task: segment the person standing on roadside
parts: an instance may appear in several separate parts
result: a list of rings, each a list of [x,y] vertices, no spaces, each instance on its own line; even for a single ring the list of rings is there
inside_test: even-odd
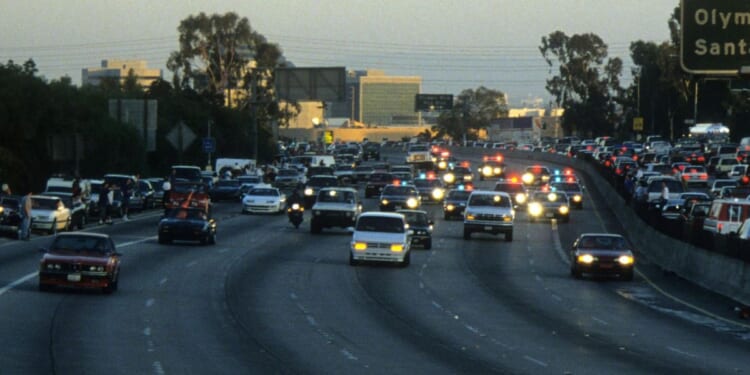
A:
[[[0,191],[0,196],[7,196],[12,195],[9,185],[7,183],[3,183],[2,185],[2,189]]]
[[[19,231],[19,239],[28,241],[30,238],[30,231],[32,212],[32,199],[31,197],[32,193],[28,192],[21,200],[20,205],[21,223],[21,227]]]
[[[129,206],[130,198],[133,192],[132,180],[128,178],[121,187],[122,198],[122,202],[123,221],[129,221],[128,212],[129,214]]]
[[[109,185],[107,182],[103,182],[99,194],[99,199],[98,203],[100,212],[100,217],[99,224],[105,224],[103,223],[111,224],[111,219],[109,213],[111,203],[109,194],[111,190]]]
[[[169,178],[165,178],[165,179],[162,185],[163,195],[163,200],[164,214],[166,215],[168,209],[167,208],[169,204],[172,187],[172,183]]]

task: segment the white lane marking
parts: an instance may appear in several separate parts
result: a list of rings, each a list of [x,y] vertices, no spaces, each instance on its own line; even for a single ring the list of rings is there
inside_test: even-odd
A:
[[[38,272],[36,270],[35,272],[28,274],[17,280],[0,289],[0,296],[4,294],[15,287],[37,276]]]
[[[356,361],[359,359],[346,349],[341,349],[341,351],[340,351],[346,358],[350,360]]]
[[[444,310],[444,309],[438,302],[434,301],[432,301],[432,305],[438,309],[440,310]]]
[[[476,334],[479,334],[479,330],[478,329],[467,324],[466,323],[465,328],[466,328],[470,331]]]
[[[150,307],[154,305],[155,301],[155,299],[153,298],[151,298],[147,300],[145,304],[146,307]]]
[[[158,360],[153,363],[154,373],[158,375],[162,375],[165,374],[165,373],[161,364]]]
[[[603,320],[596,317],[592,317],[591,319],[603,325],[609,325],[609,323]]]
[[[198,262],[196,261],[193,261],[189,262],[186,266],[186,268],[190,268],[198,264]]]
[[[166,278],[164,278],[160,280],[159,284],[162,285],[167,284],[165,283],[169,280]]]
[[[543,282],[543,280],[541,276],[537,275],[535,275],[535,278],[537,282]]]
[[[0,296],[1,296],[19,285],[37,276],[39,271],[35,271],[28,274],[16,280],[1,288],[0,289]],[[157,236],[153,236],[139,240],[126,242],[117,246],[119,248],[130,246],[139,243],[145,242],[157,238]]]
[[[293,300],[297,300],[298,298],[298,296],[293,292],[291,293],[290,294],[290,298]]]
[[[143,331],[143,334],[146,336],[150,336],[151,334],[151,329],[150,327],[146,327]]]
[[[559,229],[557,223],[553,222],[551,226],[553,233],[552,237],[555,250],[560,258],[566,265],[570,265],[570,261],[564,251],[561,242],[559,235]]]
[[[670,346],[667,346],[667,349],[673,352],[686,356],[693,358],[698,358],[697,356],[692,354],[678,349]]]
[[[527,355],[525,355],[524,358],[525,359],[542,367],[548,367],[548,364]]]
[[[563,300],[563,298],[555,294],[551,293],[550,292],[551,297],[559,302],[562,302]]]
[[[306,315],[306,319],[311,326],[316,327],[317,327],[317,323],[314,317],[309,315]]]

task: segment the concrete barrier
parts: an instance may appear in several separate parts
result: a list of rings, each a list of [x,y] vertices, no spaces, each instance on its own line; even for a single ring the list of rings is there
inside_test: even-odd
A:
[[[599,172],[596,165],[590,162],[551,153],[512,151],[504,151],[505,157],[512,160],[533,160],[563,166],[569,166],[582,173],[587,180],[587,190],[595,189],[604,199],[613,213],[622,224],[627,236],[642,257],[666,270],[703,287],[738,301],[745,305],[750,305],[750,264],[739,259],[728,257],[720,253],[711,252],[686,242],[680,241],[668,236],[653,228],[640,218]],[[464,148],[454,150],[461,154],[484,155],[488,150]]]

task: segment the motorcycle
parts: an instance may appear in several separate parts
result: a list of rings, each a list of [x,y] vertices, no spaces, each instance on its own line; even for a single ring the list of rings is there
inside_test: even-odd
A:
[[[295,228],[299,228],[299,225],[303,222],[304,206],[298,203],[294,203],[289,207],[287,209],[287,214],[290,222]]]

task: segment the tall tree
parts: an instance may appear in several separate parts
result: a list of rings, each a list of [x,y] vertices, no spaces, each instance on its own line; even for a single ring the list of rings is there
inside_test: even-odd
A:
[[[550,67],[550,73],[557,66],[557,71],[553,77],[547,80],[546,88],[555,98],[558,105],[565,109],[562,125],[566,132],[589,136],[611,134],[620,120],[617,114],[618,98],[622,92],[619,79],[622,69],[622,61],[618,58],[608,58],[608,47],[599,36],[591,33],[568,35],[561,31],[556,31],[547,36],[543,37],[539,49],[543,57]]]
[[[453,109],[442,113],[438,119],[437,125],[433,127],[437,138],[447,136],[455,140],[471,139],[477,139],[477,131],[488,127],[491,120],[508,115],[508,105],[506,96],[503,92],[480,86],[480,88],[463,90],[454,101]]]

